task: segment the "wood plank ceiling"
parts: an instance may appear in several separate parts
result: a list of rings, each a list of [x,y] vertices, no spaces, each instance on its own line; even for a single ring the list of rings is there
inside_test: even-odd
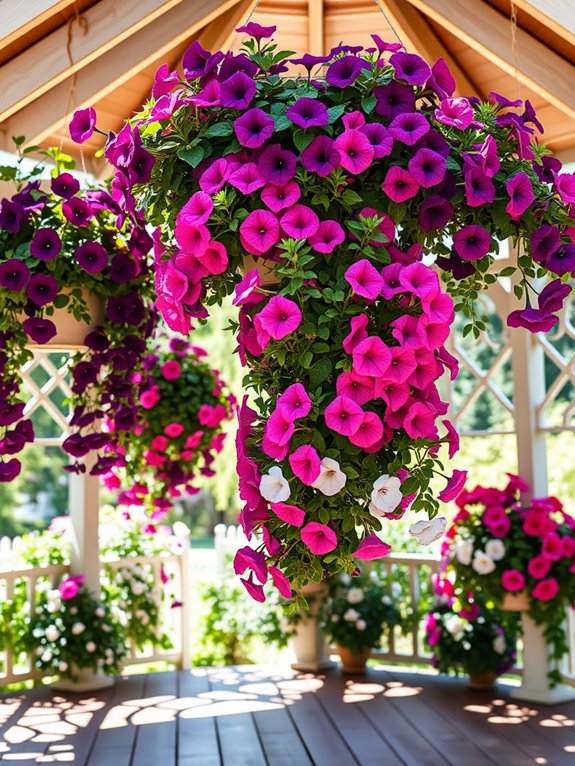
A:
[[[370,46],[373,31],[390,40],[400,39],[406,47],[432,61],[442,55],[455,73],[459,93],[486,97],[491,90],[532,101],[546,129],[545,142],[566,161],[575,157],[575,1],[565,0],[379,0],[384,15],[375,0],[251,0],[27,0],[1,0],[0,5],[0,149],[11,150],[11,135],[26,135],[28,141],[46,146],[62,143],[65,149],[77,154],[78,148],[69,141],[66,126],[73,110],[90,105],[96,106],[101,128],[116,130],[148,97],[156,68],[164,62],[176,67],[189,43],[198,38],[206,48],[239,48],[242,39],[233,31],[255,9],[252,20],[278,26],[277,39],[282,49],[321,54],[340,42]],[[83,146],[84,162],[95,172],[105,172],[101,161],[93,156],[102,146],[101,136],[95,136]]]

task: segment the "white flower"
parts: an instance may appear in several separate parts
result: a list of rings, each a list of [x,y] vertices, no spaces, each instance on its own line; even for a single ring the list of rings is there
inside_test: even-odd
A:
[[[465,622],[462,618],[455,614],[453,614],[446,619],[444,625],[445,629],[452,635],[455,640],[460,640],[464,634],[465,630]]]
[[[486,543],[485,547],[485,551],[488,556],[494,561],[498,561],[504,558],[506,550],[503,541],[499,539],[491,539]]]
[[[331,622],[336,623],[340,620],[338,619],[340,619],[338,614],[332,614],[331,617]]]
[[[421,545],[429,545],[441,537],[445,529],[446,521],[446,517],[435,517],[437,518],[426,520],[421,520],[414,523],[409,530],[409,534],[415,537]]]
[[[364,595],[363,590],[359,587],[352,587],[348,592],[347,597],[347,601],[351,604],[357,604],[364,600]]]
[[[355,622],[360,618],[360,614],[354,609],[349,608],[343,615],[343,619],[350,622]]]
[[[71,631],[73,635],[80,635],[85,629],[85,625],[81,622],[77,622],[72,625]]]
[[[389,595],[385,595],[381,598],[381,602],[386,605],[388,605],[388,606],[392,604],[392,600],[390,596]]]
[[[464,539],[462,540],[458,540],[455,544],[455,556],[458,562],[468,567],[471,563],[473,552],[473,541],[470,539]]]
[[[52,659],[52,654],[51,650],[47,649],[42,653],[41,657],[41,661],[45,663],[49,663]]]
[[[396,581],[395,581],[391,583],[391,593],[393,597],[393,598],[397,599],[401,597],[402,595],[402,587],[400,583]]]
[[[105,615],[105,611],[102,607],[98,607],[95,611],[95,615],[99,618],[103,618]]]
[[[401,485],[401,480],[397,477],[384,474],[374,482],[371,497],[370,512],[375,516],[393,512],[401,502],[403,496],[400,489]]]
[[[94,642],[90,641],[91,642],[87,642],[85,647],[87,652],[92,653],[96,651],[96,645]]]
[[[131,587],[131,591],[133,595],[137,596],[141,595],[146,591],[146,587],[143,582],[138,581],[136,581],[132,583]]]
[[[61,599],[61,595],[59,590],[58,589],[54,589],[47,592],[47,598],[48,602],[60,602]]]
[[[498,635],[493,641],[493,649],[496,653],[501,654],[505,653],[506,646],[505,637],[502,635]]]
[[[342,584],[346,586],[350,584],[352,579],[350,575],[346,573],[342,573],[340,576],[340,580]]]
[[[55,625],[49,625],[46,629],[45,633],[47,641],[54,642],[60,637],[60,633]]]
[[[347,479],[346,474],[341,471],[339,463],[335,460],[327,457],[321,460],[320,467],[320,474],[311,485],[327,496],[332,496],[336,494],[345,486]]]
[[[362,631],[366,629],[367,625],[366,621],[362,619],[358,619],[355,624],[355,626],[357,630]]]
[[[189,536],[190,534],[190,529],[185,523],[180,521],[176,521],[173,525],[172,530],[175,536],[179,538]]]
[[[260,482],[259,491],[263,498],[271,502],[284,502],[290,497],[290,489],[288,481],[283,476],[280,466],[273,466],[268,473],[262,476]]]
[[[476,550],[473,558],[472,567],[479,575],[487,575],[494,571],[496,566],[492,559],[483,551]]]
[[[68,668],[69,667],[67,662],[63,661],[60,661],[58,665],[58,670],[63,673],[64,672],[66,672]]]

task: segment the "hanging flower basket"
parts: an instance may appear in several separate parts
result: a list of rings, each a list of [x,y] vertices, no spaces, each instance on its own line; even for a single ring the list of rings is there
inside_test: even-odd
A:
[[[48,349],[52,351],[74,351],[85,349],[85,340],[88,335],[102,325],[105,319],[105,302],[100,296],[82,290],[82,300],[86,309],[86,315],[81,319],[77,319],[64,308],[56,308],[50,318],[55,327],[55,335],[43,344],[30,340],[26,346],[31,349]],[[69,291],[63,289],[62,294],[69,296]],[[21,321],[25,321],[25,315]]]
[[[439,503],[455,496],[466,481],[464,472],[451,473],[437,456],[440,444],[448,443],[451,458],[458,444],[436,384],[446,368],[453,377],[458,366],[443,346],[456,310],[466,311],[468,331],[477,337],[486,325],[476,311],[475,297],[501,276],[518,273],[516,293],[526,306],[511,313],[507,323],[535,330],[550,329],[570,287],[563,282],[575,267],[570,208],[575,201],[575,179],[536,142],[540,126],[532,107],[492,93],[492,102],[453,97],[455,82],[442,59],[432,65],[373,34],[374,48],[340,45],[323,57],[278,51],[270,37],[276,29],[252,23],[238,30],[250,35],[239,54],[208,51],[195,41],[183,57],[183,77],[163,65],[156,74],[152,99],[130,124],[108,139],[105,156],[117,168],[113,187],[129,215],[142,205],[150,222],[158,227],[155,236],[157,306],[171,328],[183,333],[232,291],[239,310],[238,345],[257,410],[241,405],[238,456],[243,529],[263,528],[265,543],[256,560],[242,554],[235,566],[254,598],[263,599],[262,585],[270,575],[284,593],[339,571],[353,571],[358,560],[385,555],[387,548],[376,536],[388,519],[399,518],[408,506],[435,515]],[[277,282],[270,291],[255,268],[239,278],[246,255],[274,267]],[[498,270],[499,241],[509,238],[518,243],[523,253],[516,264]],[[447,482],[437,499],[430,490],[430,481],[439,472]],[[541,275],[553,278],[538,296],[533,286]],[[433,256],[443,278],[441,283],[423,255]]]

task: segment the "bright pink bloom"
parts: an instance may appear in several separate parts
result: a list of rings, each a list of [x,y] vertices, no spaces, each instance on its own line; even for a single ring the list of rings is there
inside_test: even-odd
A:
[[[277,402],[276,409],[282,411],[288,419],[292,420],[307,416],[311,409],[312,403],[304,387],[301,383],[295,383],[288,387],[282,395],[278,398]]]
[[[184,427],[179,423],[176,422],[168,424],[164,429],[164,433],[171,438],[176,438],[180,436],[184,431]]]
[[[391,166],[387,172],[382,185],[382,189],[389,199],[398,203],[403,202],[415,196],[419,190],[419,185],[413,176],[406,170],[398,166]]]
[[[349,398],[341,396],[337,396],[325,409],[324,415],[327,426],[335,432],[349,437],[356,432],[363,420],[364,412],[358,404]]]
[[[265,583],[267,579],[268,573],[265,556],[262,552],[255,551],[247,545],[236,552],[233,563],[234,572],[238,575],[242,574],[248,569],[252,571],[261,584]]]
[[[294,301],[279,295],[274,295],[267,304],[257,315],[262,329],[272,338],[276,340],[280,340],[293,332],[300,326],[302,319],[302,314],[300,308]]]
[[[343,346],[347,354],[352,354],[354,349],[362,341],[369,337],[366,330],[369,320],[366,314],[360,314],[351,318],[350,324],[351,330],[349,334],[343,339]]]
[[[373,302],[379,295],[384,283],[384,281],[378,270],[366,259],[361,259],[350,266],[344,274],[345,279],[350,285],[354,293]]]
[[[337,537],[334,531],[327,526],[316,522],[310,522],[301,529],[301,537],[302,541],[314,555],[323,555],[331,551],[337,547]]]
[[[399,410],[406,404],[410,397],[410,389],[408,384],[398,384],[391,382],[387,382],[381,385],[380,397],[387,403],[389,412],[396,412]]]
[[[298,184],[293,179],[281,186],[270,184],[266,185],[261,194],[261,199],[272,212],[277,213],[281,210],[290,207],[296,203],[301,196],[301,190]]]
[[[511,522],[503,506],[495,505],[487,508],[483,516],[483,522],[493,536],[501,538],[506,536],[509,531],[511,526]]]
[[[381,558],[387,555],[391,549],[391,546],[381,541],[374,532],[362,541],[354,553],[355,557],[361,560],[372,560]]]
[[[284,213],[280,219],[280,225],[285,234],[296,239],[306,239],[316,234],[319,228],[319,219],[316,213],[310,208],[305,205],[297,204],[291,207]]]
[[[531,510],[526,513],[523,520],[523,531],[530,536],[543,536],[548,530],[548,521],[546,512],[535,510]]]
[[[140,405],[145,409],[152,409],[155,405],[160,399],[159,390],[157,386],[154,387],[145,391],[140,395],[139,400]]]
[[[460,442],[459,435],[452,423],[448,420],[442,420],[442,424],[446,427],[447,433],[444,439],[449,445],[449,450],[448,455],[451,460],[458,450],[460,446]]]
[[[563,548],[561,538],[554,532],[549,532],[543,536],[542,556],[552,561],[559,561],[563,556]]]
[[[401,384],[405,383],[416,369],[417,363],[413,351],[406,347],[397,346],[390,348],[391,356],[391,361],[385,373],[385,382],[390,381],[397,384]]]
[[[310,445],[302,445],[289,455],[289,462],[293,472],[305,485],[311,486],[318,477],[321,470],[321,461],[314,447]]]
[[[271,507],[274,513],[281,519],[288,524],[294,526],[301,527],[305,519],[305,512],[297,506],[280,502],[278,503],[271,503]]]
[[[265,186],[265,180],[260,174],[257,164],[252,162],[248,162],[240,165],[231,172],[228,179],[228,183],[236,188],[244,194],[250,194],[259,189]]]
[[[425,315],[431,323],[442,322],[449,324],[453,321],[454,315],[454,304],[451,296],[439,289],[435,295],[422,298],[422,308]]]
[[[240,578],[240,582],[242,583],[249,594],[256,602],[264,603],[266,599],[264,591],[262,586],[254,582],[252,572],[247,579]]]
[[[332,220],[325,220],[320,223],[317,231],[313,236],[309,238],[309,243],[316,252],[325,253],[331,253],[337,245],[341,244],[345,239],[345,233],[339,222]]]
[[[529,575],[535,579],[542,579],[548,574],[552,565],[551,560],[540,555],[532,558],[529,562],[527,567]]]
[[[79,587],[85,580],[85,576],[76,576],[74,577],[69,577],[61,582],[58,589],[63,600],[71,600],[78,594],[80,587]]]
[[[437,121],[448,126],[453,126],[460,130],[464,130],[470,126],[474,119],[474,113],[471,105],[467,98],[449,98],[442,101],[439,109],[436,109],[434,114]]]
[[[223,157],[214,161],[202,174],[199,180],[200,188],[205,192],[211,195],[221,190],[225,184],[229,177],[230,172],[227,160]]]
[[[177,360],[170,360],[161,365],[161,373],[165,380],[174,380],[180,377],[182,369],[181,366]]]
[[[223,243],[212,239],[201,255],[196,256],[201,265],[206,269],[207,273],[214,275],[221,274],[227,269],[228,263],[228,258],[226,249]]]
[[[532,203],[535,198],[531,181],[526,172],[519,172],[506,181],[506,189],[509,196],[509,201],[505,208],[510,217],[514,220],[518,220]]]
[[[268,250],[279,241],[280,229],[278,220],[274,214],[263,209],[258,209],[251,212],[247,217],[240,225],[239,229],[242,246],[250,253],[257,255],[261,255]]]
[[[214,206],[210,195],[202,191],[197,191],[192,196],[180,211],[176,219],[176,223],[185,221],[188,225],[198,226],[205,223],[209,218]]]
[[[368,138],[359,130],[347,130],[336,138],[334,142],[334,146],[339,153],[341,166],[350,173],[357,175],[363,172],[372,164],[374,157],[374,150]]]
[[[502,572],[501,581],[502,587],[509,592],[518,592],[524,589],[525,585],[525,578],[523,574],[516,569],[509,569]]]
[[[162,435],[158,435],[152,439],[151,444],[151,449],[159,452],[163,452],[167,449],[168,445],[168,439]]]
[[[384,375],[388,369],[392,359],[391,351],[378,336],[369,336],[354,347],[352,354],[353,356],[353,369],[360,374],[375,377]]]
[[[266,439],[281,447],[285,446],[291,438],[294,432],[294,422],[283,409],[277,408],[269,417],[265,427],[264,434]]]
[[[399,282],[404,289],[421,298],[422,300],[434,295],[439,291],[439,281],[436,273],[430,268],[419,262],[416,262],[402,269],[399,276]]]
[[[402,347],[415,348],[421,348],[423,341],[423,336],[420,327],[420,323],[418,318],[408,314],[404,314],[391,322],[392,330],[392,335]]]
[[[560,590],[558,581],[552,577],[539,581],[534,587],[532,591],[532,597],[541,601],[550,601],[556,597]]]
[[[363,419],[357,429],[349,438],[352,444],[367,449],[373,446],[379,442],[383,436],[384,428],[383,423],[376,413],[368,411],[363,414]]]
[[[261,286],[261,279],[257,268],[247,272],[240,282],[235,285],[235,296],[232,302],[233,305],[238,306],[257,304],[266,298],[261,293],[257,292],[257,288]]]
[[[184,253],[195,255],[201,254],[208,244],[210,239],[210,233],[207,227],[201,224],[190,223],[187,218],[178,218],[175,228],[175,238],[179,246]]]
[[[340,373],[336,380],[336,389],[338,394],[350,398],[358,404],[362,405],[375,398],[374,378],[360,375],[353,370]]]
[[[467,471],[461,471],[456,469],[447,483],[446,486],[438,495],[439,500],[443,502],[448,502],[456,498],[464,487],[467,477]]]
[[[283,573],[275,566],[269,566],[269,573],[276,588],[279,591],[280,595],[287,599],[292,598],[293,594],[290,585],[289,581]]]
[[[435,438],[437,435],[436,418],[436,411],[429,405],[422,402],[415,402],[408,409],[403,425],[406,432],[412,439],[423,438]]]

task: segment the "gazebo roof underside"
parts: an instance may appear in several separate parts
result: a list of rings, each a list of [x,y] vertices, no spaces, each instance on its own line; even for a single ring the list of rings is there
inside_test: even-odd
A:
[[[514,98],[530,99],[545,127],[544,142],[566,162],[575,158],[575,4],[570,0],[434,0],[379,0],[385,16],[374,0],[259,0],[171,0],[5,0],[0,3],[0,149],[12,150],[11,136],[26,135],[27,142],[44,146],[61,145],[77,157],[78,147],[69,141],[66,125],[73,110],[92,105],[97,108],[101,128],[116,130],[148,97],[156,68],[165,61],[175,68],[189,44],[197,39],[208,49],[237,49],[241,42],[235,30],[257,6],[251,20],[278,26],[276,37],[282,49],[321,54],[340,42],[370,46],[373,31],[389,41],[400,38],[407,48],[432,62],[442,55],[455,74],[459,94],[485,96],[493,90]],[[107,173],[103,161],[95,154],[102,145],[102,136],[96,135],[82,146],[86,167],[98,176]]]

